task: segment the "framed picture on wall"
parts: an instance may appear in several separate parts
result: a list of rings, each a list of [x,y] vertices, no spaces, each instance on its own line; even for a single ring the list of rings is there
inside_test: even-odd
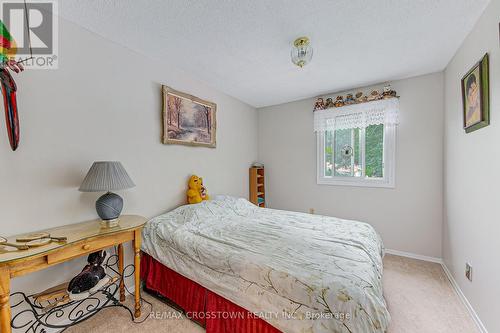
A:
[[[163,96],[163,131],[162,142],[165,144],[178,144],[196,146],[202,146],[216,148],[216,104],[211,102],[206,101],[191,95],[177,91],[167,86],[162,86]]]
[[[463,108],[463,126],[466,133],[468,133],[489,125],[489,75],[488,54],[487,54],[465,74],[461,81]]]

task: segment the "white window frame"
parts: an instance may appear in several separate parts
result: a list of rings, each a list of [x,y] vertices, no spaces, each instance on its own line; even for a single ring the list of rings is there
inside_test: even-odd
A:
[[[384,127],[384,158],[383,162],[384,168],[384,174],[383,178],[368,178],[364,177],[365,166],[364,149],[361,151],[363,167],[363,177],[325,176],[325,131],[317,132],[317,184],[322,185],[351,186],[382,188],[395,188],[396,151],[397,126],[393,124],[389,125],[385,124]]]

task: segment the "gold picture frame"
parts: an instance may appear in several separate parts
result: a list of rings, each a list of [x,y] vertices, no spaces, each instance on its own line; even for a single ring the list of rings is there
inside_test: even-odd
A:
[[[462,78],[461,83],[463,110],[463,127],[466,133],[469,133],[489,125],[490,124],[489,99],[489,63],[488,54],[485,54],[483,58],[470,69]]]
[[[177,144],[193,146],[200,146],[212,148],[216,148],[216,104],[182,92],[173,89],[162,84],[162,97],[163,101],[162,118],[163,127],[162,142],[165,144]]]

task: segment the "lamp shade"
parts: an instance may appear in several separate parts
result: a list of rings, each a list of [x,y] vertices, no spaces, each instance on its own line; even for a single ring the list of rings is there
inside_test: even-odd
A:
[[[79,189],[82,192],[92,192],[109,191],[120,190],[134,187],[135,185],[120,162],[116,161],[101,161],[97,162],[94,162],[83,181]]]

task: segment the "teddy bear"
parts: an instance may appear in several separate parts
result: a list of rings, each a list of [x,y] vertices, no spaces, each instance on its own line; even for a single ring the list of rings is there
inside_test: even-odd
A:
[[[202,178],[195,175],[192,175],[189,180],[188,185],[189,188],[186,193],[187,195],[187,200],[189,204],[194,204],[199,203],[205,200],[209,200],[209,197],[206,189],[203,184],[203,180]]]
[[[356,92],[355,98],[355,102],[358,103],[362,103],[367,101],[367,96],[364,96],[363,92],[358,92],[357,94]]]
[[[397,97],[397,95],[396,91],[391,88],[391,85],[388,85],[383,88],[382,98],[385,99],[396,97]]]
[[[344,99],[344,104],[346,105],[350,105],[355,103],[355,102],[354,98],[352,94],[347,94],[345,101]]]
[[[314,107],[314,111],[318,110],[322,110],[325,109],[325,106],[323,98],[319,97],[315,103]]]
[[[334,107],[334,103],[332,99],[333,98],[327,98],[326,101],[325,109]]]
[[[343,96],[337,96],[335,103],[334,101],[334,106],[336,107],[340,107],[344,106],[344,101]]]
[[[370,95],[369,95],[367,100],[369,101],[373,101],[381,99],[381,95],[377,90],[373,90]]]

